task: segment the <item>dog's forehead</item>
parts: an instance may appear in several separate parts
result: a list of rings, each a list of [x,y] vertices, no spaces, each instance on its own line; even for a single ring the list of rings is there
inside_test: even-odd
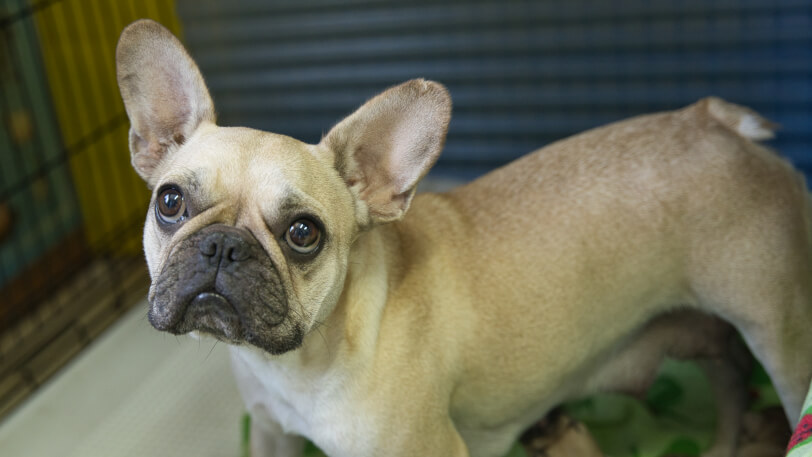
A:
[[[283,195],[293,189],[308,189],[314,169],[324,168],[315,154],[315,147],[286,136],[242,127],[222,127],[210,126],[201,129],[187,141],[179,151],[172,169],[184,170],[191,185],[215,196],[232,195],[237,192],[246,198],[253,193],[262,193],[265,199]]]
[[[324,223],[333,224],[329,209],[352,207],[352,200],[349,192],[327,154],[317,145],[311,145],[286,136],[242,127],[222,127],[207,125],[197,130],[171,158],[167,174],[158,185],[173,184],[180,186],[199,209],[217,208],[224,214],[257,211],[267,220],[274,220],[277,216],[302,211],[321,217]]]

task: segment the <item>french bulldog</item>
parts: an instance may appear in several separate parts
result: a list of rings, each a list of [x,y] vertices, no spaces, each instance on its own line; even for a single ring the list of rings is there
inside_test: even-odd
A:
[[[179,41],[158,23],[142,19],[123,30],[116,52],[118,83],[131,124],[129,142],[133,167],[153,191],[144,231],[144,249],[151,279],[148,319],[158,331],[205,334],[229,343],[238,386],[252,417],[251,443],[253,456],[299,456],[306,436],[330,456],[503,456],[526,428],[564,401],[605,390],[633,391],[645,388],[662,356],[703,358],[718,396],[721,415],[716,443],[706,454],[731,456],[735,451],[742,409],[734,326],[773,379],[789,422],[797,421],[812,372],[812,210],[803,177],[775,153],[756,143],[773,135],[773,125],[748,109],[711,97],[679,110],[632,118],[561,140],[445,194],[414,193],[442,150],[451,113],[450,95],[440,83],[415,79],[383,91],[340,122],[316,145],[249,128],[216,126],[213,103],[199,69]]]

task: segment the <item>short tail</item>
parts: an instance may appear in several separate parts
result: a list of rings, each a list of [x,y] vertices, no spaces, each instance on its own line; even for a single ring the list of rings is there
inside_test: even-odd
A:
[[[743,137],[755,141],[767,140],[774,137],[779,125],[768,120],[749,108],[730,103],[718,97],[709,97],[704,99],[708,113],[720,122],[733,130]]]

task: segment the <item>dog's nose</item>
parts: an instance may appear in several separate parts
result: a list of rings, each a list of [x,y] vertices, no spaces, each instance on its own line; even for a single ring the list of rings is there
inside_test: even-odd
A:
[[[238,262],[249,258],[250,254],[250,243],[237,233],[222,232],[218,231],[209,234],[202,239],[199,244],[199,248],[201,253],[204,257],[208,258],[211,265],[216,265],[222,263]]]

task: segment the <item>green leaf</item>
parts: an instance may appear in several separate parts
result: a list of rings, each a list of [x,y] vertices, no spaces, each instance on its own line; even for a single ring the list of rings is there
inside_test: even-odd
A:
[[[240,454],[241,457],[250,457],[250,439],[251,417],[247,413],[243,415],[241,425],[241,431]]]
[[[698,456],[700,455],[700,445],[691,439],[684,437],[680,437],[673,441],[668,448],[664,451],[662,455]]]
[[[683,398],[683,389],[677,380],[670,376],[664,375],[656,379],[647,393],[646,398],[646,402],[655,414],[661,414],[669,410],[673,409],[676,404]]]

